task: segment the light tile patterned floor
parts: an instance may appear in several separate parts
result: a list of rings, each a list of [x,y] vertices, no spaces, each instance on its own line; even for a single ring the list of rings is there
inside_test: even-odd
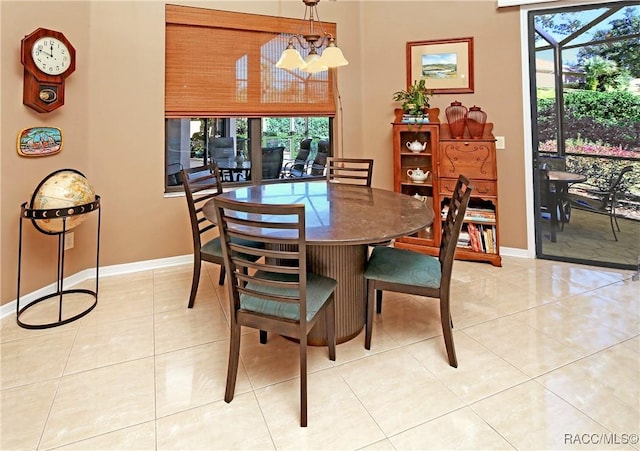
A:
[[[1,320],[1,392],[0,449],[244,449],[637,449],[640,418],[640,284],[630,280],[632,272],[505,257],[503,267],[459,261],[454,264],[453,313],[459,369],[447,364],[436,301],[430,299],[386,293],[382,315],[376,318],[371,352],[364,349],[362,336],[338,346],[336,363],[328,360],[326,348],[309,348],[309,428],[299,428],[297,344],[272,336],[267,345],[259,345],[257,333],[248,330],[241,341],[242,360],[234,399],[229,405],[223,401],[228,349],[227,288],[217,286],[218,266],[206,265],[194,310],[186,309],[191,272],[190,265],[102,279],[98,306],[85,318],[61,327],[38,331],[19,329],[13,316]]]

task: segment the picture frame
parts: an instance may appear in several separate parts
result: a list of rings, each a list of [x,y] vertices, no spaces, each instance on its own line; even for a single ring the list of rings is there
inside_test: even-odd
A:
[[[36,127],[25,128],[19,132],[17,140],[17,151],[19,155],[26,157],[37,157],[54,155],[58,153],[62,150],[63,142],[63,138],[62,129],[55,127],[40,126]]]
[[[407,76],[407,87],[417,80],[425,79],[427,87],[436,94],[451,93],[474,93],[474,85],[473,42],[473,37],[420,41],[406,42]]]

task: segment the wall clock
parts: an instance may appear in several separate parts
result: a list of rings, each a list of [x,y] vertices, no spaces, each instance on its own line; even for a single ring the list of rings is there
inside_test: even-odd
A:
[[[75,49],[62,33],[44,28],[39,28],[21,40],[21,62],[24,67],[23,104],[41,113],[51,112],[64,104],[64,93],[65,79],[75,71]]]

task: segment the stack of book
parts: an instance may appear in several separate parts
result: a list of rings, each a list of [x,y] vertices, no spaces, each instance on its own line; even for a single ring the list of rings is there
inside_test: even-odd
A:
[[[495,224],[495,210],[480,208],[470,207],[466,209],[464,221],[467,222],[475,222],[488,223]],[[442,219],[445,220],[448,212],[448,205],[445,205],[442,210]]]
[[[492,226],[470,223],[466,225],[469,239],[469,247],[476,252],[493,253],[493,254],[497,253],[496,236],[496,232],[495,225]]]
[[[471,207],[469,207],[466,212],[465,217],[465,221],[484,222],[495,223],[495,211],[491,209]]]
[[[477,252],[497,254],[495,216],[495,211],[487,208],[472,207],[468,207],[465,213],[464,224],[459,236],[457,246]],[[442,220],[445,220],[449,210],[448,205],[444,205],[441,214]]]
[[[425,123],[429,122],[429,118],[428,115],[420,116],[411,115],[406,113],[402,115],[402,123]]]

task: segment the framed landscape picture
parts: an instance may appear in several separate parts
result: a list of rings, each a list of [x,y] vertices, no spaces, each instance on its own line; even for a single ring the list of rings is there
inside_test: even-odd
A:
[[[424,41],[414,41],[406,43],[407,61],[407,86],[411,85],[414,81],[424,79],[427,87],[435,93],[474,93],[473,66],[473,37],[460,38]]]
[[[17,150],[19,155],[29,157],[49,156],[58,153],[62,148],[63,142],[62,129],[54,127],[33,127],[24,129],[18,134],[17,145]]]

